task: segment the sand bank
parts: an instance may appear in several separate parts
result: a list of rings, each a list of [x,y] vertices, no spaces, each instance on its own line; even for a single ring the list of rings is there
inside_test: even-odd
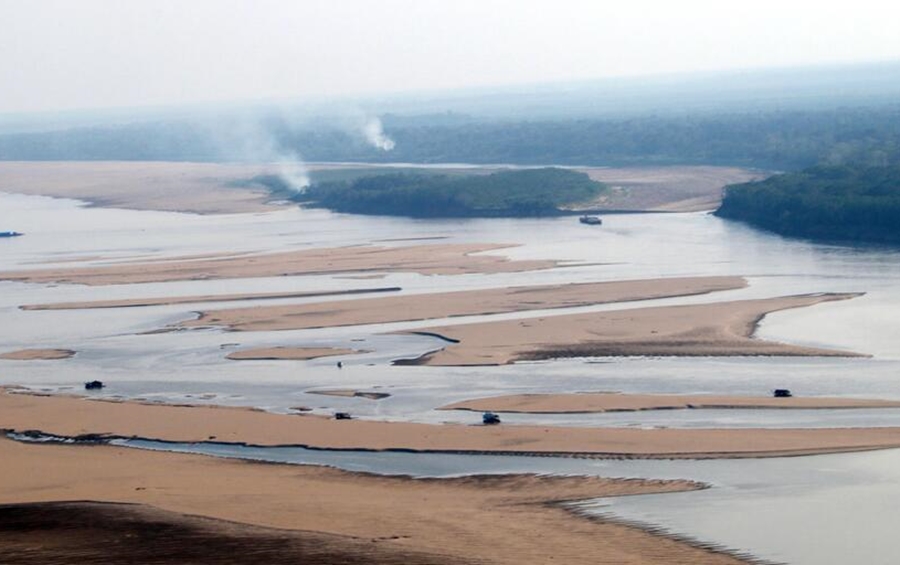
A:
[[[295,292],[269,293],[256,293],[184,296],[109,300],[54,303],[25,305],[19,307],[23,310],[59,310],[82,309],[126,308],[210,302],[239,301],[304,298],[349,295],[400,291],[401,287],[381,287],[379,288],[366,288],[336,291]]]
[[[434,365],[489,365],[510,363],[515,361],[570,357],[603,356],[738,356],[742,355],[783,356],[855,356],[855,353],[775,343],[752,338],[756,326],[766,313],[856,297],[856,294],[816,294],[694,305],[630,309],[607,312],[554,316],[528,319],[425,328],[421,332],[439,335],[453,341],[443,349],[406,363]]]
[[[900,408],[900,401],[873,399],[815,397],[800,397],[776,398],[770,396],[688,395],[621,394],[617,393],[577,393],[573,394],[526,394],[501,396],[468,400],[451,404],[438,408],[444,410],[492,411],[497,412],[546,414],[563,413],[592,413],[655,410],[686,409],[758,409],[762,408],[791,409],[843,409],[866,408]]]
[[[138,517],[156,520],[156,528],[182,517],[161,515],[161,511],[230,521],[202,525],[243,539],[236,547],[219,550],[239,552],[253,562],[269,562],[254,543],[255,535],[275,536],[276,532],[252,530],[245,525],[281,529],[281,549],[295,551],[298,545],[340,552],[353,558],[346,561],[298,561],[305,563],[483,563],[508,564],[560,562],[569,563],[664,564],[668,563],[733,564],[742,561],[626,526],[581,518],[560,507],[557,503],[588,498],[697,489],[696,483],[570,477],[484,476],[449,479],[415,479],[357,474],[319,467],[261,464],[183,454],[163,453],[105,446],[24,445],[1,439],[0,458],[4,463],[4,480],[0,482],[0,503],[25,503],[59,501],[93,501],[138,504]],[[2,536],[0,551],[21,539],[18,535]],[[50,550],[68,541],[65,537],[53,539]],[[217,545],[205,546],[209,558]],[[39,546],[32,551],[49,550]]]
[[[763,172],[731,167],[701,166],[672,166],[666,167],[592,168],[580,169],[593,179],[606,183],[611,188],[594,202],[586,205],[592,209],[603,210],[665,212],[687,212],[713,210],[721,204],[722,188],[726,185],[751,181],[769,176]]]
[[[362,352],[357,350],[341,348],[284,347],[272,347],[270,348],[261,348],[236,351],[228,354],[225,358],[233,360],[309,360],[323,357],[355,354]]]
[[[324,248],[213,259],[159,261],[84,268],[54,268],[35,270],[0,272],[0,280],[12,280],[25,282],[100,285],[236,278],[289,276],[317,274],[367,272],[413,272],[423,274],[452,274],[518,272],[550,268],[558,265],[554,260],[514,261],[500,255],[485,255],[484,252],[498,251],[510,246],[499,244],[429,244],[398,247],[360,246],[333,248]]]
[[[147,210],[174,211],[207,214],[271,211],[283,207],[273,203],[269,191],[262,187],[235,187],[233,182],[269,172],[272,166],[203,163],[167,162],[15,162],[0,162],[0,176],[4,192],[50,196],[83,200],[98,206]]]
[[[51,360],[66,359],[72,357],[77,353],[73,350],[65,349],[24,349],[0,354],[0,359],[13,360]]]
[[[354,390],[342,389],[340,390],[309,390],[305,392],[308,394],[314,394],[332,396],[354,398],[363,398],[371,400],[379,400],[392,396],[388,393],[369,391],[360,391]]]
[[[231,309],[203,312],[198,319],[178,323],[178,327],[224,326],[230,330],[245,331],[264,331],[301,329],[443,318],[455,316],[478,315],[541,309],[553,309],[616,302],[701,294],[746,287],[746,281],[740,277],[693,277],[520,287],[438,293],[304,304]]]
[[[259,445],[299,445],[316,448],[559,455],[577,454],[599,457],[688,458],[784,456],[900,447],[900,428],[792,429],[654,429],[523,426],[440,425],[354,420],[338,420],[308,415],[280,415],[245,409],[149,405],[130,402],[100,402],[71,397],[54,397],[0,393],[0,429],[38,430],[61,436],[76,436],[89,433],[189,442],[211,440]]]

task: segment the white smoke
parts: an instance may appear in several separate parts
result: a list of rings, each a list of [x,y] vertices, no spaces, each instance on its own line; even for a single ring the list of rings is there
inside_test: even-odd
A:
[[[362,129],[364,135],[368,143],[375,147],[384,151],[389,151],[393,150],[395,146],[395,142],[384,133],[381,120],[377,117],[372,116],[368,118],[365,122]]]
[[[281,154],[276,161],[278,173],[278,175],[290,188],[299,194],[302,194],[310,186],[311,182],[308,169],[300,156],[294,152],[290,154]]]

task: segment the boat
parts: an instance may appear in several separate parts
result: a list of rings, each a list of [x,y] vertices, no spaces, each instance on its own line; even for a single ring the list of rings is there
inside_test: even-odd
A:
[[[14,231],[4,231],[0,232],[0,238],[7,238],[20,236],[24,235],[22,233]]]
[[[788,398],[793,396],[789,389],[775,389],[773,393],[773,397],[778,398]]]
[[[579,218],[579,222],[583,224],[590,225],[602,225],[602,219],[596,216],[584,215]]]
[[[483,421],[483,424],[488,425],[499,424],[501,421],[499,415],[492,412],[485,412],[482,417]]]

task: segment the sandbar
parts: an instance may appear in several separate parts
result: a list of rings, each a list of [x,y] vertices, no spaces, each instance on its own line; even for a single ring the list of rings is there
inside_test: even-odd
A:
[[[900,428],[764,429],[677,429],[591,428],[512,425],[489,426],[453,424],[440,425],[362,420],[339,420],[313,415],[280,415],[249,409],[200,406],[170,406],[129,402],[98,402],[75,397],[7,393],[0,393],[0,429],[23,431],[37,430],[56,435],[70,437],[94,433],[182,442],[215,441],[259,445],[291,445],[325,449],[465,453],[483,453],[598,457],[603,458],[734,458],[786,456],[857,451],[900,447]]]
[[[226,358],[232,360],[308,360],[331,356],[349,355],[362,352],[357,350],[342,348],[285,347],[271,347],[269,348],[260,348],[237,351],[227,354]]]
[[[425,244],[399,247],[359,246],[314,249],[208,259],[170,260],[75,268],[55,268],[0,272],[0,280],[40,283],[60,283],[94,285],[102,285],[199,280],[370,272],[413,272],[423,274],[456,274],[518,272],[552,268],[558,265],[557,261],[541,260],[511,260],[501,255],[483,254],[511,247],[503,244]]]
[[[141,519],[154,525],[139,540],[160,529],[179,536],[178,526],[202,526],[238,538],[231,548],[208,542],[200,559],[189,562],[219,562],[217,552],[238,552],[250,562],[285,563],[283,557],[269,561],[266,550],[277,556],[279,549],[293,554],[320,551],[318,560],[309,555],[297,563],[456,564],[493,563],[504,565],[556,562],[573,564],[616,563],[628,565],[694,563],[699,565],[738,564],[744,560],[644,531],[635,527],[577,516],[559,503],[590,498],[698,489],[701,485],[688,481],[665,481],[519,475],[426,479],[368,475],[321,467],[263,464],[185,454],[166,453],[108,446],[27,445],[0,438],[4,475],[0,485],[0,504],[61,502],[128,503],[132,512],[98,514],[116,518],[110,528],[121,528],[121,522]],[[81,540],[71,540],[71,531],[86,525],[78,522],[67,525],[68,536],[50,530],[41,543],[29,546],[31,552],[50,551]],[[33,529],[20,528],[0,538],[0,552],[17,547],[25,535],[36,535]],[[83,555],[98,552],[97,544],[84,543]],[[198,516],[218,521],[198,524]],[[280,544],[264,537],[278,535]],[[122,561],[132,562],[135,554]]]
[[[275,299],[306,298],[401,291],[401,287],[381,287],[379,288],[365,288],[345,290],[300,292],[252,293],[236,294],[180,296],[153,298],[120,299],[112,300],[68,302],[24,305],[19,308],[23,310],[55,310],[124,308],[211,302],[264,300]]]
[[[354,398],[362,398],[372,400],[379,400],[392,396],[388,393],[369,391],[362,391],[343,389],[338,390],[309,390],[305,392],[308,394],[314,394],[332,396]]]
[[[53,360],[66,359],[72,357],[77,353],[73,350],[67,349],[23,349],[0,354],[0,359],[13,360]]]
[[[273,166],[259,165],[174,162],[49,161],[35,162],[7,162],[0,162],[0,174],[5,192],[50,196],[83,200],[97,206],[146,210],[188,212],[204,214],[242,213],[270,211],[285,207],[273,202],[270,192],[263,187],[235,187],[233,181],[271,172]]]
[[[723,276],[655,279],[501,288],[360,299],[351,301],[336,301],[301,304],[215,310],[201,313],[198,319],[181,322],[176,327],[223,326],[232,331],[261,331],[288,330],[446,318],[455,316],[478,315],[542,309],[554,309],[606,303],[703,294],[746,287],[744,278]]]
[[[693,305],[628,309],[605,312],[566,315],[426,328],[418,332],[441,336],[450,342],[443,348],[419,358],[400,363],[450,366],[507,364],[515,361],[573,357],[614,356],[860,356],[851,352],[776,343],[752,337],[759,322],[766,314],[786,309],[810,306],[824,302],[854,298],[859,294],[813,294]]]
[[[630,411],[688,409],[849,409],[874,408],[900,408],[900,401],[875,399],[820,397],[791,397],[777,398],[770,396],[707,395],[702,394],[682,395],[599,393],[575,393],[571,394],[519,394],[467,400],[443,406],[438,410],[492,411],[496,412],[544,414],[623,412]]]

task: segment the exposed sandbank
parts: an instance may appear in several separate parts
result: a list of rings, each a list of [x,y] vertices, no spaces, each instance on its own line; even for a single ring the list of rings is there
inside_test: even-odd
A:
[[[612,393],[575,393],[571,394],[519,394],[467,400],[440,407],[440,410],[492,411],[496,412],[546,414],[619,412],[630,411],[683,409],[843,409],[866,408],[900,408],[900,401],[873,399],[815,397],[798,397],[776,398],[769,396],[700,395],[684,395],[626,394]]]
[[[521,272],[556,267],[557,261],[541,260],[511,260],[501,255],[488,255],[483,252],[499,251],[510,246],[501,244],[428,244],[398,247],[361,246],[313,249],[285,252],[236,256],[214,259],[172,260],[77,268],[55,268],[0,272],[0,279],[26,282],[100,285],[238,278],[290,276],[316,274],[374,272],[413,272],[423,274],[451,274]]]
[[[699,485],[686,481],[623,480],[588,477],[484,476],[449,479],[415,479],[358,474],[320,467],[262,464],[184,454],[165,453],[106,446],[24,445],[0,438],[0,456],[5,474],[0,482],[0,503],[67,501],[94,501],[139,504],[187,516],[199,516],[230,521],[226,526],[232,535],[247,535],[237,550],[254,562],[269,562],[260,558],[247,525],[282,529],[284,550],[295,549],[297,540],[290,537],[295,531],[320,545],[328,535],[331,547],[340,548],[355,559],[341,563],[491,563],[510,565],[556,561],[571,564],[615,563],[637,565],[679,562],[705,565],[742,563],[737,558],[694,547],[628,526],[582,518],[559,506],[559,502],[600,497],[696,489]],[[16,536],[1,536],[0,551],[20,538]],[[159,512],[146,510],[162,524],[175,517],[160,519]],[[52,547],[65,543],[58,537]]]
[[[16,162],[0,162],[0,174],[5,192],[39,195],[85,200],[97,206],[146,210],[189,212],[205,214],[260,212],[275,210],[284,207],[271,202],[272,198],[268,190],[262,187],[234,187],[233,181],[266,173],[272,166],[230,164],[172,162],[142,162],[62,161]]]
[[[739,356],[744,355],[767,356],[860,356],[856,353],[769,342],[752,337],[758,323],[767,313],[855,297],[859,294],[815,294],[692,305],[628,309],[615,311],[425,328],[420,331],[441,336],[453,342],[440,350],[407,363],[450,366],[507,364],[515,361],[570,357],[605,356]]]
[[[371,400],[379,400],[392,396],[388,393],[372,391],[360,391],[354,390],[343,389],[339,390],[309,390],[305,392],[308,394],[314,394],[332,396],[354,398],[363,398]]]
[[[66,359],[74,356],[76,351],[68,349],[23,349],[0,354],[0,359],[13,360],[53,360]]]
[[[180,322],[177,327],[224,326],[230,330],[245,331],[287,330],[445,318],[455,316],[489,314],[531,310],[564,308],[606,303],[692,295],[742,288],[748,284],[742,277],[709,277],[673,278],[519,287],[359,299],[351,301],[338,301],[216,310],[201,313],[199,319]]]
[[[288,347],[271,347],[269,348],[260,348],[237,351],[227,354],[226,358],[232,360],[309,360],[323,357],[348,355],[362,352],[354,349],[337,348]]]
[[[664,212],[688,212],[713,210],[720,206],[723,186],[764,178],[769,175],[763,172],[731,167],[701,166],[669,166],[665,167],[592,168],[580,169],[594,179],[605,183],[611,187],[595,201],[584,206],[600,210]]]
[[[900,428],[782,429],[676,429],[584,428],[512,425],[490,426],[449,424],[439,425],[358,420],[340,420],[308,415],[279,415],[247,409],[150,405],[131,402],[100,402],[71,397],[0,393],[0,429],[38,430],[61,436],[76,436],[87,433],[103,433],[118,436],[190,442],[211,440],[258,445],[300,445],[316,448],[378,450],[404,450],[424,452],[476,452],[510,454],[579,455],[601,457],[678,458],[765,457],[853,451],[900,447]]]
[[[297,298],[304,298],[401,291],[401,287],[381,287],[328,291],[300,292],[255,293],[212,295],[206,295],[147,298],[69,302],[24,305],[19,307],[23,310],[49,310],[92,309],[142,307],[209,302],[242,301]]]

